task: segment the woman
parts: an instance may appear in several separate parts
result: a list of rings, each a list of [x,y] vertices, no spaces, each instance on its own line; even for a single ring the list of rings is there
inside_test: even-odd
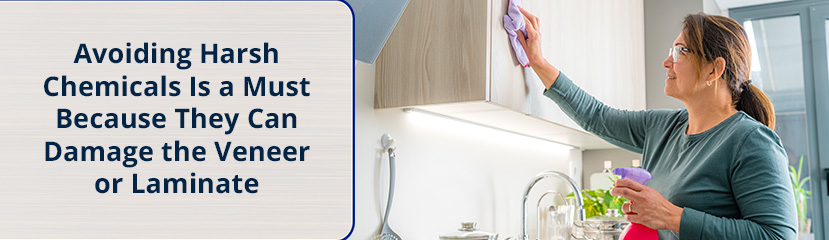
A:
[[[519,38],[530,60],[530,65],[546,87],[545,95],[555,101],[563,111],[585,129],[620,147],[643,154],[643,167],[655,176],[645,186],[630,180],[618,180],[610,194],[631,200],[630,204],[623,205],[627,220],[659,230],[660,239],[796,239],[796,214],[792,189],[787,173],[787,158],[779,139],[774,132],[774,113],[770,102],[758,88],[750,83],[750,48],[744,29],[735,21],[725,17],[694,13],[685,17],[683,29],[670,48],[670,55],[662,62],[667,71],[664,90],[666,94],[682,101],[686,108],[681,110],[624,111],[606,106],[580,89],[542,57],[538,18],[522,9],[526,24],[527,36],[517,30]]]

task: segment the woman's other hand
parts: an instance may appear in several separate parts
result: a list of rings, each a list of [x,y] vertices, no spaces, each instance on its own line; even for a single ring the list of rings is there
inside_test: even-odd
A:
[[[620,179],[614,184],[614,188],[609,192],[614,196],[622,196],[632,202],[623,204],[622,209],[625,213],[625,219],[633,223],[641,224],[656,230],[667,229],[678,232],[683,209],[673,204],[660,195],[657,191],[652,188],[643,185],[629,179]]]
[[[521,12],[524,19],[525,25],[526,36],[520,29],[516,31],[518,38],[524,49],[530,61],[530,65],[533,66],[541,62],[543,58],[542,54],[541,45],[541,34],[539,30],[539,18],[532,14],[522,8],[519,8]]]

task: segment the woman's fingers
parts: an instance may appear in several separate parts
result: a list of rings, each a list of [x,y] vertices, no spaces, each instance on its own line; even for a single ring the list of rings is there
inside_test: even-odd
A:
[[[664,219],[662,219],[662,213],[650,211],[643,214],[639,213],[636,208],[636,204],[633,204],[633,213],[625,213],[624,219],[630,222],[644,225],[650,228],[659,230],[662,229],[667,229],[668,225]]]
[[[628,202],[627,203],[623,203],[621,210],[627,215],[636,214],[634,210],[632,208],[632,204]]]
[[[614,188],[610,192],[612,196],[620,196],[632,201],[636,201],[641,200],[646,197],[646,193],[642,191],[647,187],[632,180],[626,179],[619,179],[614,184]]]
[[[518,30],[516,33],[518,37],[519,41],[522,45],[530,63],[531,64],[543,63],[543,57],[541,51],[541,44],[540,40],[541,34],[539,31],[537,23],[533,25],[533,21],[537,21],[535,16],[521,9],[522,13],[522,17],[525,22],[525,31]]]
[[[632,223],[642,224],[645,225],[643,222],[643,216],[635,214],[626,214],[624,217],[624,219]]]
[[[529,38],[535,38],[537,32],[536,31],[532,24],[525,24],[525,28],[528,36],[525,37]],[[526,17],[528,16],[521,16],[523,17],[525,22],[528,23],[529,23],[530,20]]]
[[[680,222],[681,216],[683,209],[673,204],[653,189],[628,179],[623,179],[617,181],[610,193],[614,196],[621,196],[631,201],[622,205],[622,211],[625,212],[625,219],[633,223],[642,224],[653,229],[677,229]]]
[[[525,22],[530,23],[527,25],[531,25],[534,29],[539,29],[539,18],[529,12],[525,10],[521,7],[519,7],[519,9],[524,17],[525,17]]]
[[[527,44],[526,37],[522,31],[521,30],[517,30],[516,32],[517,36],[518,39],[525,51],[526,53],[527,49]]]
[[[534,15],[524,9],[522,8],[524,7],[519,7],[519,9],[522,14],[522,15],[526,16],[530,16],[535,17]]]
[[[610,194],[613,196],[620,196],[624,198],[633,201],[637,201],[642,200],[646,197],[644,197],[642,192],[633,190],[633,189],[625,187],[618,187],[618,186],[611,189]]]
[[[614,184],[614,187],[624,187],[632,189],[636,191],[641,191],[643,190],[645,186],[635,181],[628,179],[619,179],[621,180],[617,180]]]

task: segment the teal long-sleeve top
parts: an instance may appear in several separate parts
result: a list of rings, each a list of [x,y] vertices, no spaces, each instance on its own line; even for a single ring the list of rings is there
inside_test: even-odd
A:
[[[714,127],[701,133],[689,135],[685,134],[688,123],[688,114],[686,110],[658,110],[630,111],[611,108],[586,93],[562,73],[549,89],[545,90],[544,95],[556,102],[563,111],[584,129],[621,148],[643,154],[643,168],[651,172],[654,178],[644,185],[653,188],[674,205],[684,208],[678,233],[668,230],[659,230],[660,239],[681,239],[685,240],[706,239],[734,240],[739,239],[796,239],[797,217],[791,183],[788,174],[788,160],[778,136],[770,129],[741,111],[731,116]]]

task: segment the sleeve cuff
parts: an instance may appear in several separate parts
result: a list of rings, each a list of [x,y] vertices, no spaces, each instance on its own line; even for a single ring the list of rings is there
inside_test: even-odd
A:
[[[558,97],[563,96],[566,90],[570,89],[573,84],[571,80],[562,72],[560,72],[559,76],[553,84],[549,88],[544,90],[543,94],[549,98],[554,99],[558,96]]]
[[[683,211],[681,218],[679,235],[681,239],[701,239],[704,224],[705,217],[705,213],[697,210],[685,207]]]

